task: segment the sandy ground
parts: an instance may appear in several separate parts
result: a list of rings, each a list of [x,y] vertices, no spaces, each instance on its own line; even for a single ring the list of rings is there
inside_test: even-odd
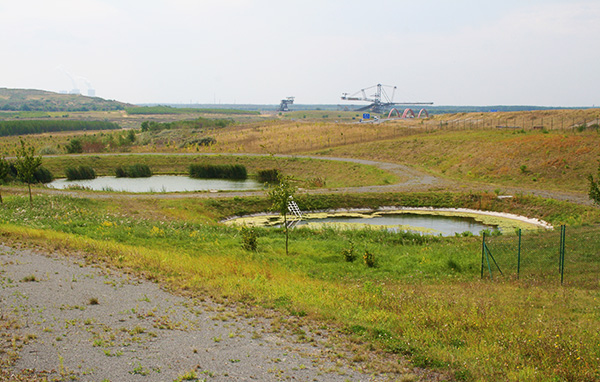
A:
[[[354,363],[331,346],[326,328],[310,329],[299,323],[294,332],[276,329],[282,317],[277,319],[260,316],[245,316],[238,310],[208,301],[200,301],[168,293],[154,283],[112,270],[86,264],[81,260],[0,245],[0,311],[3,317],[16,318],[21,327],[17,333],[26,343],[19,349],[19,357],[10,372],[17,373],[24,369],[33,369],[52,380],[107,381],[173,381],[185,376],[197,376],[195,380],[218,381],[366,381],[439,379],[405,367],[399,375],[371,375],[360,368],[360,363]],[[297,319],[292,317],[282,318],[288,320]]]

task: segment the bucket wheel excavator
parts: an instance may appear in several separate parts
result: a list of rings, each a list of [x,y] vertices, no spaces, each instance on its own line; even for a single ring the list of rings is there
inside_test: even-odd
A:
[[[341,99],[347,101],[363,101],[370,102],[370,104],[356,109],[356,111],[365,111],[370,110],[371,112],[380,114],[383,113],[397,105],[432,105],[434,102],[392,102],[397,88],[398,87],[386,85],[378,84],[376,85],[362,89],[353,94],[343,93]],[[374,90],[374,93],[369,95],[366,93]],[[390,97],[386,88],[392,92]]]

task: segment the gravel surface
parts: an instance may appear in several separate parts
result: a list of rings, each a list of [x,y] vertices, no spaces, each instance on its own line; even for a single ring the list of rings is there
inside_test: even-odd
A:
[[[11,372],[18,373],[25,369],[33,369],[52,380],[107,381],[172,381],[186,376],[208,381],[271,381],[284,380],[307,381],[355,381],[390,380],[386,375],[369,375],[341,357],[335,359],[325,331],[321,332],[298,326],[295,333],[274,329],[277,319],[262,317],[246,317],[238,310],[207,301],[200,301],[167,293],[156,284],[105,268],[87,265],[81,260],[0,245],[0,316],[14,318],[21,324],[17,334],[25,341]],[[426,376],[405,368],[403,374],[395,374],[392,379],[420,380]]]

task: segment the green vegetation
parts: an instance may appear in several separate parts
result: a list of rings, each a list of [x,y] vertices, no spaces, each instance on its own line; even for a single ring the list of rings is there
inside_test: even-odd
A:
[[[35,155],[35,148],[32,146],[27,146],[23,140],[20,140],[21,146],[17,153],[17,157],[15,163],[16,170],[19,177],[26,182],[28,186],[30,203],[33,203],[31,188],[31,183],[34,182],[34,174],[38,171],[42,164],[41,157]]]
[[[241,227],[242,243],[242,248],[248,251],[257,251],[258,247],[257,241],[258,237],[256,230],[252,227]]]
[[[212,114],[237,115],[260,115],[260,111],[252,111],[233,109],[205,108],[182,108],[158,105],[160,106],[127,107],[125,110],[129,115],[145,115],[178,114],[189,114],[193,113]]]
[[[115,175],[117,178],[121,177],[136,178],[151,177],[153,174],[149,166],[145,164],[138,164],[140,163],[132,165],[123,167],[119,166],[115,169]]]
[[[314,112],[315,121],[272,120],[222,126],[202,124],[202,120],[173,122],[167,118],[132,140],[118,133],[93,135],[97,146],[86,146],[85,137],[61,136],[52,141],[36,140],[36,144],[62,149],[68,139],[81,139],[82,152],[94,150],[265,153],[306,153],[399,162],[445,177],[462,180],[458,190],[494,183],[495,192],[446,192],[346,194],[296,194],[294,199],[303,211],[345,208],[377,208],[385,206],[465,208],[512,213],[545,220],[555,225],[567,224],[565,284],[561,285],[557,270],[559,233],[554,231],[525,232],[522,239],[520,272],[517,277],[517,237],[510,232],[486,238],[486,243],[505,274],[481,275],[481,237],[436,237],[374,229],[352,230],[297,228],[290,244],[285,228],[247,228],[218,224],[224,218],[266,211],[275,204],[273,198],[256,196],[203,199],[112,198],[95,200],[45,196],[29,199],[8,195],[0,212],[0,234],[5,240],[87,253],[94,259],[132,270],[194,296],[210,295],[257,309],[274,309],[302,320],[320,321],[349,340],[356,353],[374,349],[407,357],[417,366],[437,370],[457,380],[556,381],[600,380],[600,333],[597,329],[600,267],[598,231],[600,208],[513,193],[513,198],[498,198],[504,185],[539,189],[587,192],[588,180],[591,199],[599,194],[595,173],[600,136],[591,121],[598,120],[597,110],[508,113],[465,113],[374,125],[337,123],[356,116],[340,112]],[[383,171],[359,164],[268,156],[131,155],[110,156],[91,155],[46,158],[44,164],[52,170],[87,164],[101,174],[138,162],[163,173],[186,173],[191,165],[242,166],[257,177],[263,169],[278,168],[278,175],[296,179],[290,187],[313,187],[317,184],[333,187],[387,184],[400,181]],[[2,140],[3,155],[10,155],[18,148],[13,137]],[[287,199],[282,191],[278,211],[287,215]]]
[[[211,119],[200,117],[193,120],[186,120],[162,123],[153,121],[146,121],[141,124],[141,131],[144,132],[149,131],[153,132],[157,131],[175,129],[191,129],[214,128],[223,128],[233,123],[234,121],[230,119]]]
[[[598,171],[598,179],[594,181],[594,177],[591,175],[589,175],[589,196],[595,203],[600,204],[600,166],[599,164]]]
[[[3,183],[6,179],[9,173],[10,168],[9,164],[4,157],[0,156],[0,183]],[[0,204],[3,203],[1,192],[0,193]]]
[[[210,179],[229,179],[242,180],[247,179],[247,170],[245,166],[237,164],[235,165],[222,165],[200,164],[194,164],[189,166],[189,175],[191,178]]]
[[[481,241],[479,237],[445,238],[393,233],[382,230],[295,229],[288,256],[284,250],[282,229],[257,229],[257,251],[246,251],[240,244],[240,228],[217,225],[213,221],[228,213],[241,214],[256,205],[269,206],[268,198],[232,198],[220,200],[185,199],[181,200],[125,199],[95,200],[48,196],[36,197],[32,208],[23,197],[8,196],[0,213],[0,231],[5,239],[87,252],[96,260],[103,260],[120,267],[130,268],[193,294],[209,294],[310,319],[325,320],[362,345],[404,355],[416,365],[451,373],[458,380],[594,380],[600,378],[600,335],[596,327],[599,261],[594,254],[600,251],[596,227],[572,226],[567,229],[567,267],[565,285],[561,287],[556,267],[560,233],[551,231],[525,234],[523,238],[520,280],[516,279],[516,236],[508,234],[492,238],[488,243],[505,276],[495,275],[494,282],[480,279]],[[484,194],[479,201],[470,194],[389,194],[381,199],[425,201],[456,207],[471,207],[482,201],[494,207],[511,211],[528,211],[532,217],[548,216],[556,225],[568,212],[573,220],[588,224],[600,223],[600,211],[595,208],[525,196],[503,201]],[[356,253],[374,255],[374,268],[360,261],[348,262],[339,254],[353,242]],[[349,195],[314,196],[318,205],[342,203]],[[354,195],[349,201],[367,206],[377,202],[376,195],[369,197]]]
[[[84,165],[94,168],[98,176],[107,176],[114,175],[114,169],[119,166],[126,167],[133,163],[145,164],[151,167],[155,174],[189,174],[190,165],[202,164],[217,165],[239,165],[244,166],[249,174],[256,174],[262,169],[275,167],[281,169],[282,174],[293,176],[298,186],[305,188],[315,188],[310,182],[318,177],[323,178],[329,187],[343,187],[391,184],[399,180],[395,176],[383,170],[370,166],[347,162],[335,162],[323,160],[302,158],[278,158],[270,156],[198,155],[173,155],[134,154],[130,155],[93,155],[44,157],[44,165],[54,173],[62,173],[66,167],[73,167]],[[88,147],[84,141],[83,146]]]
[[[0,136],[8,136],[19,135],[36,134],[52,132],[77,131],[109,130],[120,129],[120,126],[116,123],[104,121],[85,121],[63,120],[58,121],[52,120],[16,120],[14,121],[0,121]]]
[[[280,177],[281,175],[278,169],[268,169],[264,170],[259,170],[257,173],[257,179],[259,182],[266,183],[276,183]]]
[[[65,170],[65,175],[68,180],[77,180],[94,179],[96,178],[96,174],[93,168],[89,166],[80,166],[75,168],[71,167],[67,167]]]
[[[278,178],[278,184],[272,186],[267,193],[268,198],[271,203],[271,210],[279,212],[283,217],[283,227],[285,235],[285,250],[287,256],[289,253],[288,247],[289,237],[289,225],[287,221],[288,207],[297,191],[297,187],[293,186],[290,177],[280,175]]]

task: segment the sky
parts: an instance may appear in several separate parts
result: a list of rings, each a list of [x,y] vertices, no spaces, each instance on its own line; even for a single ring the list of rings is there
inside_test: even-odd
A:
[[[57,92],[79,88],[84,95],[92,87],[98,97],[131,103],[274,104],[291,95],[298,104],[343,104],[341,93],[352,94],[377,84],[396,86],[394,102],[433,102],[437,105],[501,105],[584,106],[600,105],[600,0],[594,0],[422,0],[418,1],[390,0],[294,0],[0,0],[0,87],[50,90]]]

